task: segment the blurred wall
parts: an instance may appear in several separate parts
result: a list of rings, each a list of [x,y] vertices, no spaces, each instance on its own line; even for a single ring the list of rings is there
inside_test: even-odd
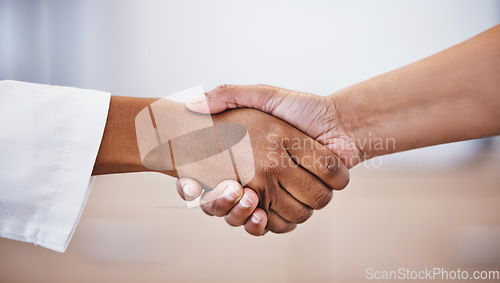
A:
[[[175,1],[91,0],[69,1],[60,0],[46,1],[4,0],[0,2],[0,79],[15,79],[104,90],[116,95],[162,97],[175,91],[201,84],[208,90],[222,83],[243,84],[263,83],[325,95],[360,81],[415,61],[449,47],[493,26],[500,22],[500,1],[494,0],[411,0],[399,1],[379,0],[329,1],[281,0],[277,1],[191,0]],[[426,166],[430,157],[434,158],[432,164],[445,166],[459,162],[473,154],[482,145],[474,142],[445,147],[433,151],[425,150],[389,157],[384,166]]]
[[[389,269],[403,266],[419,269],[430,267],[497,270],[500,265],[500,173],[500,146],[497,138],[448,145],[381,158],[382,169],[375,165],[352,169],[352,182],[345,191],[337,193],[332,204],[289,235],[270,235],[257,239],[245,235],[242,230],[229,227],[220,219],[208,218],[196,209],[185,210],[175,192],[172,178],[154,174],[134,174],[98,177],[82,219],[67,253],[61,254],[0,238],[0,281],[55,282],[123,281],[194,282],[198,281],[293,282],[354,282],[363,281],[366,267]],[[244,84],[263,83],[325,95],[357,82],[415,61],[458,43],[500,22],[500,0],[408,0],[400,1],[376,0],[330,1],[326,0],[252,1],[221,0],[145,1],[65,1],[61,0],[43,1],[3,0],[0,4],[0,79],[13,79],[104,90],[116,95],[161,97],[178,90],[201,84],[208,90],[221,83]]]
[[[349,85],[420,59],[460,42],[500,22],[500,2],[495,0],[418,0],[393,1],[381,0],[328,1],[324,0],[258,1],[221,0],[147,1],[118,0],[44,1],[2,0],[1,4],[2,38],[0,77],[107,90],[115,94],[141,96],[160,96],[200,83],[208,89],[222,83],[248,84],[266,83],[325,95]]]

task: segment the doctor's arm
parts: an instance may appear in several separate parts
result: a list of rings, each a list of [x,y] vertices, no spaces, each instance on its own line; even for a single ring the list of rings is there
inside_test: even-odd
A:
[[[157,98],[139,98],[129,97],[111,96],[109,110],[105,128],[93,170],[92,175],[98,175],[118,173],[141,172],[150,170],[144,167],[141,160],[137,143],[135,127],[135,117],[141,110],[157,100]],[[176,177],[175,171],[164,171],[165,174]]]

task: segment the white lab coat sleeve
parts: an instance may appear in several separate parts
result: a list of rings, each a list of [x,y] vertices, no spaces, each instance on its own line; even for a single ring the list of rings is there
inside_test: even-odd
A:
[[[0,81],[0,237],[8,238],[33,243],[61,252],[65,251],[78,222],[90,190],[92,182],[91,174],[106,122],[110,98],[110,94],[104,92],[57,86],[44,85],[14,81]]]

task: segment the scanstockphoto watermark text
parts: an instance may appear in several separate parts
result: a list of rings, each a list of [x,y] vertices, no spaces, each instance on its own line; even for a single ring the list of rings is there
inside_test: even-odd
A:
[[[324,146],[312,139],[295,137],[293,138],[280,138],[276,135],[270,135],[266,138],[272,143],[269,147],[268,160],[271,161],[271,166],[290,166],[289,159],[277,153],[276,150],[280,148],[285,148],[290,152],[309,150],[310,154],[300,157],[296,155],[291,156],[297,164],[311,164],[327,163],[334,164],[333,160],[325,159],[323,155],[318,153]],[[364,167],[370,167],[377,168],[382,166],[382,159],[378,157],[371,158],[367,156],[366,151],[389,152],[394,152],[396,149],[396,138],[381,138],[370,136],[362,140],[352,140],[335,144],[335,149],[340,152],[358,152],[360,148],[364,148],[360,155],[348,154],[342,157],[349,159],[344,161],[350,164],[357,164],[361,163]]]
[[[365,273],[365,278],[371,280],[500,280],[500,270],[480,271],[472,271],[462,270],[459,268],[452,270],[438,267],[432,268],[427,268],[420,270],[414,270],[404,267],[394,269],[392,270],[379,270],[372,268],[366,268]]]

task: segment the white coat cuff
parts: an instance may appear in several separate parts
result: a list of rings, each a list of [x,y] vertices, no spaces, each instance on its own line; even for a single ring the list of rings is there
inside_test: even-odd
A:
[[[93,176],[89,181],[100,145],[106,122],[109,108],[110,94],[102,92],[72,88],[67,88],[73,92],[78,92],[74,95],[76,106],[74,110],[70,130],[67,139],[66,150],[62,153],[66,155],[61,159],[65,161],[60,167],[61,173],[57,191],[54,195],[54,200],[46,219],[40,228],[36,238],[36,244],[61,252],[65,251],[77,225],[89,194],[93,180]]]

